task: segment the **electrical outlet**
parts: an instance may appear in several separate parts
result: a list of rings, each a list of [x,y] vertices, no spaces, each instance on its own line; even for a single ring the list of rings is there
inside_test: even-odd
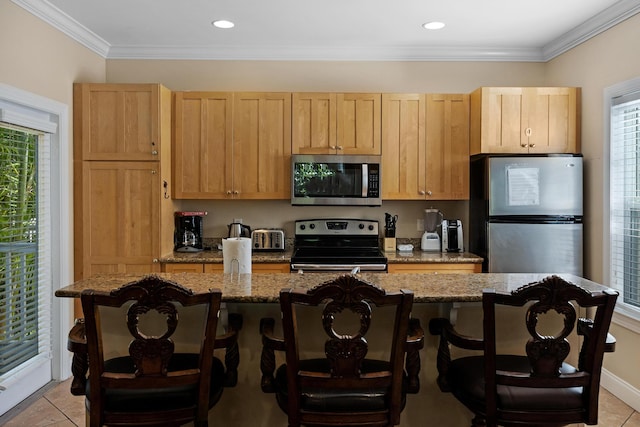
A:
[[[424,231],[424,219],[417,219],[417,231]]]

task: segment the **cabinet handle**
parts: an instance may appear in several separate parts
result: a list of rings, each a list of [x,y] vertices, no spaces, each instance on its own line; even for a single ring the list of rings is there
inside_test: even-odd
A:
[[[159,261],[159,259],[155,258],[151,261],[154,263],[158,263]]]
[[[531,148],[535,147],[535,144],[529,144],[530,149]]]
[[[158,155],[158,151],[156,150],[152,150],[151,154],[154,155]]]
[[[168,194],[168,183],[165,179],[164,181],[163,179],[164,199],[168,199],[171,197]]]
[[[526,143],[521,143],[520,146],[524,148],[528,146],[527,145]]]
[[[231,195],[232,193],[232,191],[231,190],[227,190],[226,193],[227,195]]]
[[[421,195],[426,195],[426,192],[424,190],[420,190],[419,193]]]
[[[338,149],[336,150],[343,150],[343,148],[344,147],[340,146],[335,147]]]
[[[151,170],[151,174],[155,174],[153,175],[157,174],[157,171],[156,170]]]
[[[530,136],[532,135],[532,129],[530,128],[526,128],[525,133],[525,135],[529,137]]]
[[[238,195],[239,193],[239,191],[238,190],[234,190],[233,193],[234,195]]]
[[[155,148],[155,142],[151,141],[153,142],[151,142],[152,148],[151,154],[154,155],[158,155],[158,151]]]
[[[333,145],[329,147],[331,148],[329,149],[336,150],[337,148],[337,146]]]
[[[427,191],[426,194],[427,196],[431,196],[432,195],[432,191]]]

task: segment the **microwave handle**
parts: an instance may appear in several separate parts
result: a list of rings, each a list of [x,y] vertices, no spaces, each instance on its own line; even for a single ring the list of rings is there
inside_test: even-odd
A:
[[[368,164],[364,163],[366,164],[362,164],[362,192],[361,196],[365,199],[368,195],[369,185],[369,181]]]

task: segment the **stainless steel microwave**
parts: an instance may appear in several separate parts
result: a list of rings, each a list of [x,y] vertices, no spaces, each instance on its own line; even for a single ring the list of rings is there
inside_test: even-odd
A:
[[[292,169],[291,205],[341,205],[346,206],[353,205],[378,206],[382,204],[380,182],[381,184],[381,156],[369,155],[292,155]]]

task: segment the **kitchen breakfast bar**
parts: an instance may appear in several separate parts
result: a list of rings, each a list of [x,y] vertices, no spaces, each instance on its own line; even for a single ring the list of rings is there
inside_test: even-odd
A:
[[[243,274],[199,273],[156,273],[160,277],[170,280],[196,292],[219,288],[228,312],[242,315],[244,322],[238,338],[240,358],[237,386],[225,390],[220,401],[209,413],[210,425],[260,427],[287,426],[287,419],[276,403],[273,395],[262,393],[260,386],[261,374],[260,370],[261,338],[259,331],[259,320],[267,316],[280,320],[279,293],[282,288],[297,288],[308,289],[337,277],[340,273],[265,273]],[[455,322],[459,331],[472,336],[481,336],[482,310],[480,303],[483,289],[490,288],[500,291],[509,292],[529,283],[539,281],[553,274],[497,273],[455,274],[405,274],[361,273],[358,277],[390,291],[404,289],[414,291],[414,304],[411,316],[419,319],[425,331],[431,318],[445,316]],[[469,426],[472,415],[449,394],[441,392],[436,384],[436,359],[437,339],[426,332],[424,349],[421,352],[420,393],[408,395],[405,409],[402,413],[400,426],[425,426],[425,419],[429,419],[429,425],[444,427]],[[83,290],[90,289],[100,292],[108,292],[145,276],[145,274],[100,274],[74,283],[55,292],[56,297],[79,298]],[[602,285],[571,274],[556,274],[564,279],[591,291],[604,290]],[[507,330],[524,322],[508,312],[502,322]],[[524,335],[514,331],[503,345],[518,347]]]

